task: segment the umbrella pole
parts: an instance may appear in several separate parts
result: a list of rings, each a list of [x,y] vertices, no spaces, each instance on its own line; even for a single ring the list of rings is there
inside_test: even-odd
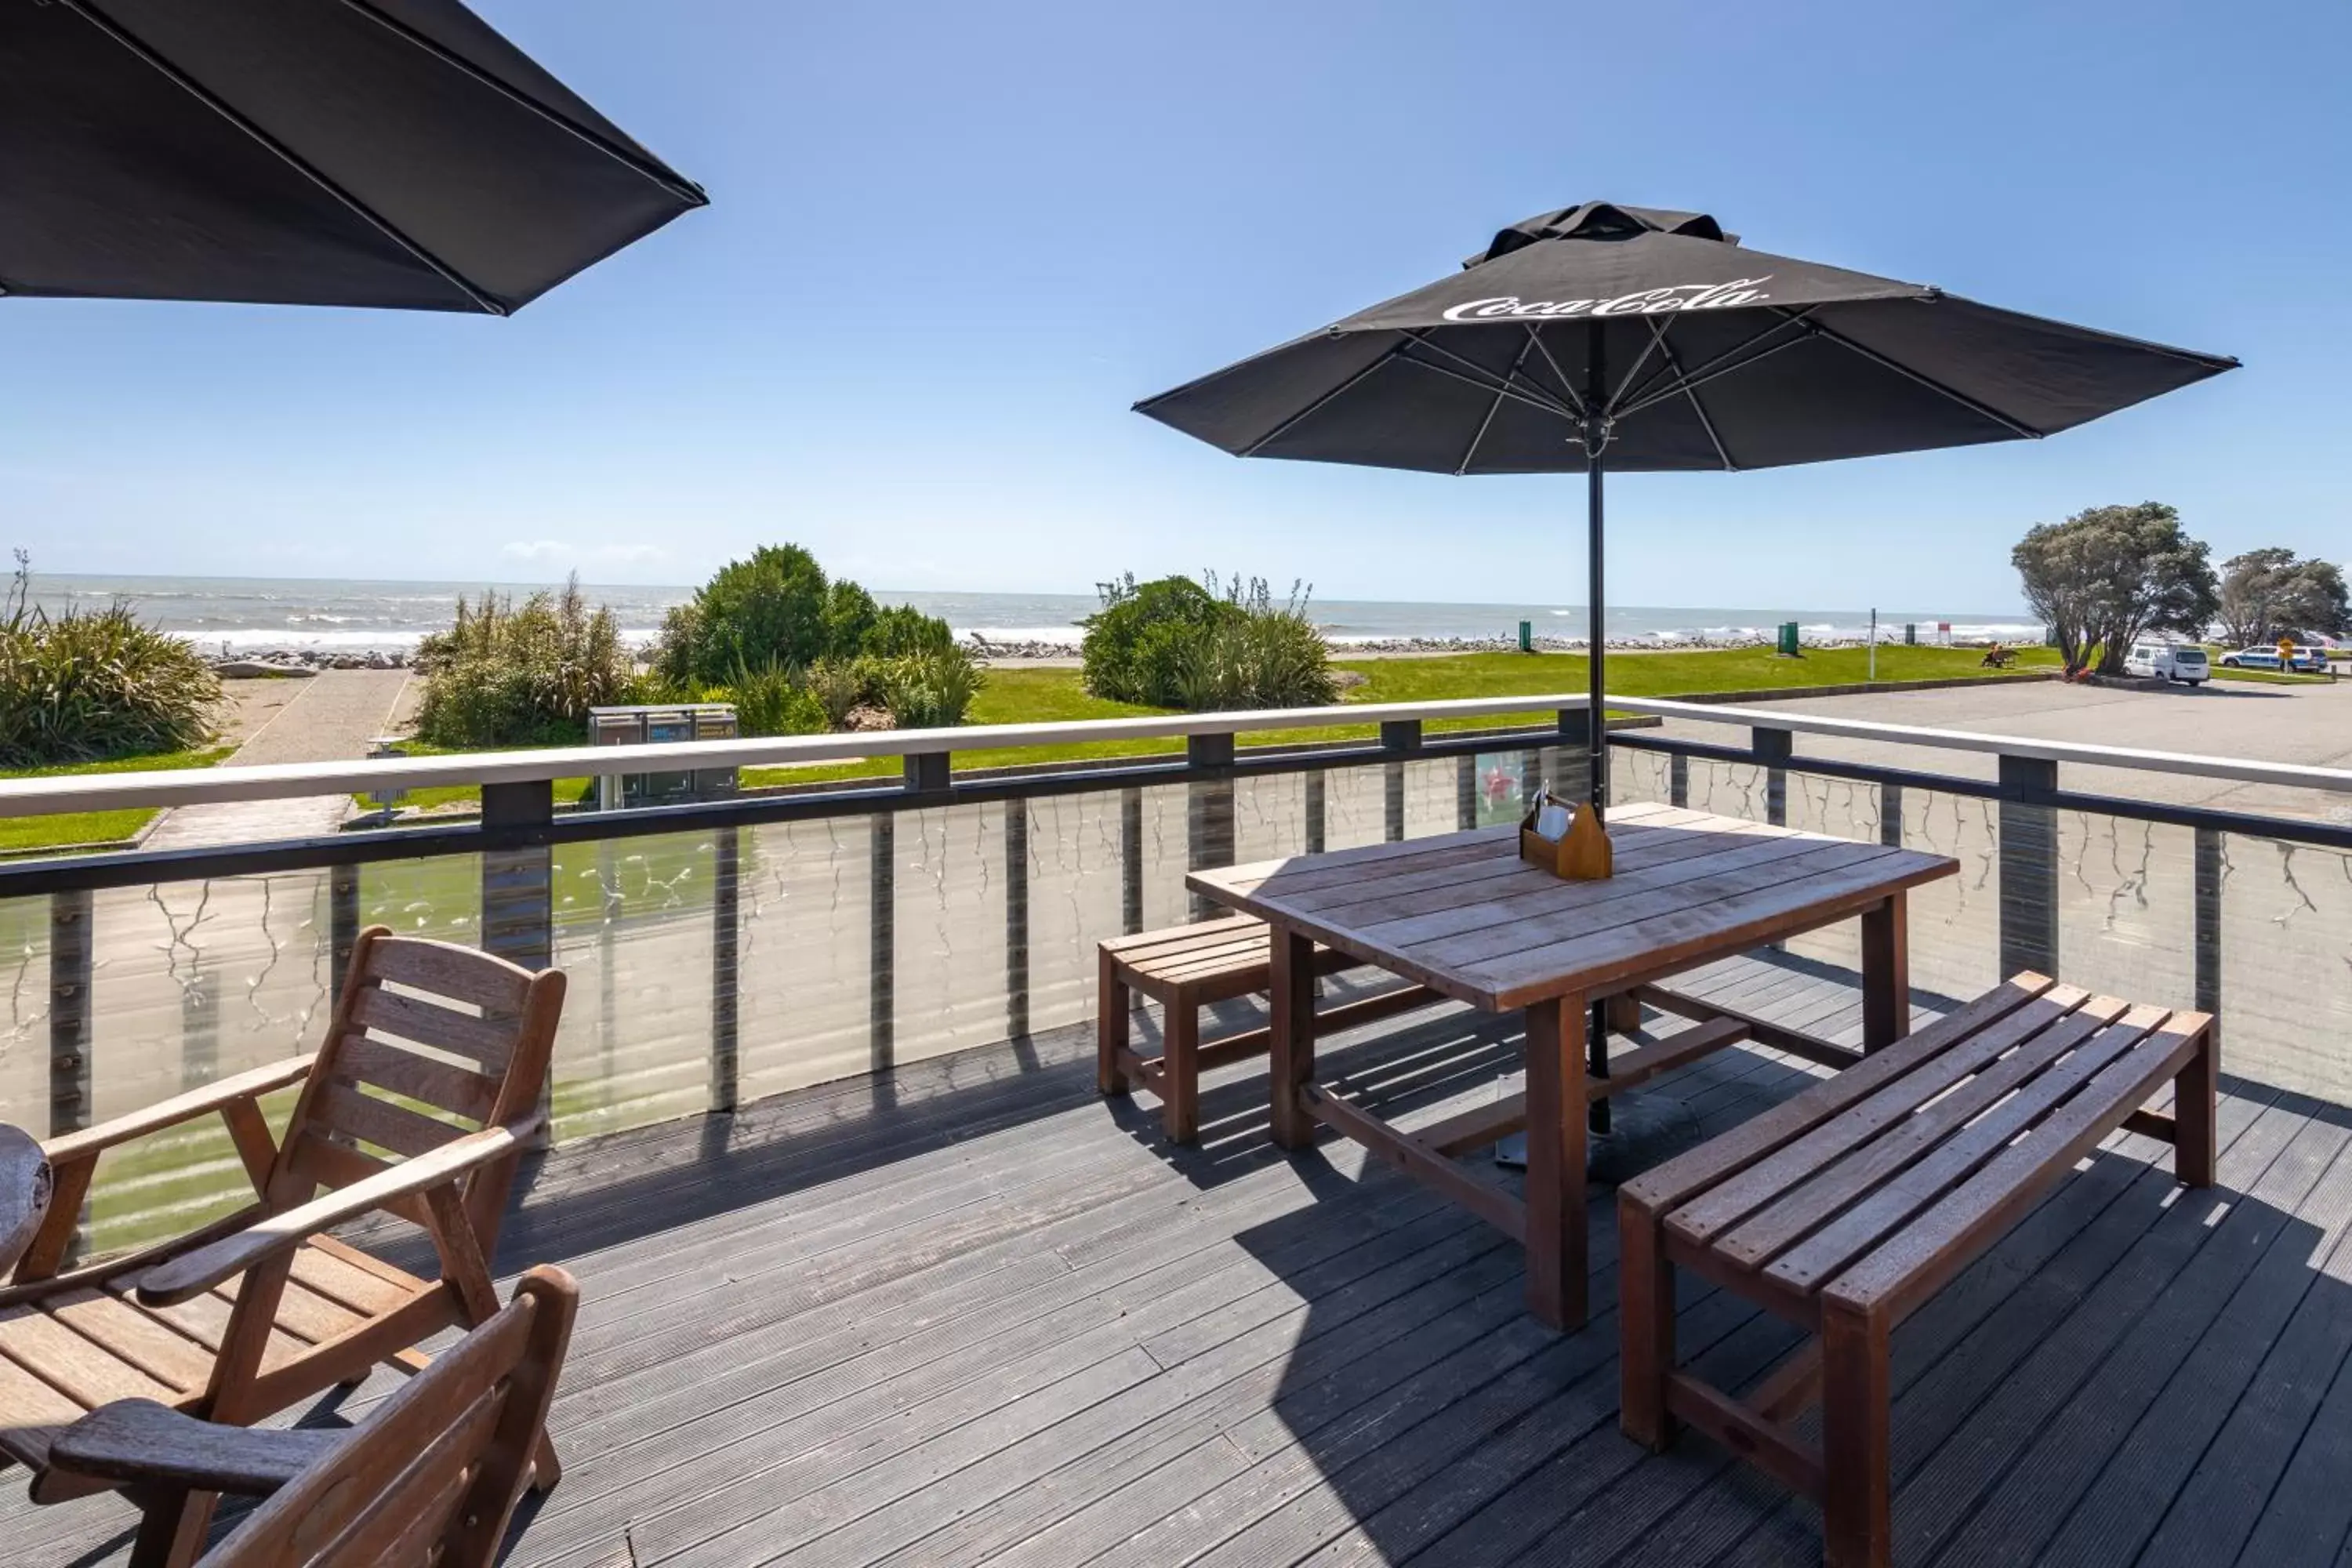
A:
[[[1605,680],[1604,592],[1604,451],[1608,437],[1603,323],[1589,322],[1584,441],[1588,466],[1588,559],[1589,610],[1587,742],[1589,764],[1588,800],[1605,829],[1608,763],[1604,703]],[[1588,1077],[1599,1080],[1609,1077],[1609,1005],[1603,1001],[1591,1003],[1587,1022]],[[1611,1104],[1605,1098],[1591,1100],[1587,1114],[1590,1131],[1603,1136],[1612,1131]]]
[[[1605,816],[1609,766],[1606,750],[1603,698],[1605,689],[1604,534],[1604,453],[1608,434],[1604,324],[1597,320],[1589,321],[1583,443],[1588,463],[1589,699],[1587,728],[1589,756],[1589,801]]]

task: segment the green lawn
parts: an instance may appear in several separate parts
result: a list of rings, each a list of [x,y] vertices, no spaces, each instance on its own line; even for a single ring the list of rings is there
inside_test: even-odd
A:
[[[37,816],[0,818],[0,853],[23,852],[75,844],[115,841],[129,838],[144,827],[156,812],[149,807]],[[0,771],[0,778],[41,778],[210,767],[231,754],[234,747],[221,747],[121,758],[103,762]]]
[[[1349,704],[1409,702],[1580,691],[1586,681],[1587,661],[1582,655],[1496,653],[1334,661],[1337,668],[1367,678],[1343,699]],[[1794,659],[1757,648],[1622,655],[1611,660],[1609,685],[1625,696],[1671,697],[1679,694],[1862,683],[1870,673],[1866,648],[1812,650]],[[992,672],[968,719],[973,725],[1115,718],[1163,711],[1088,697],[1075,668],[1022,668]],[[958,763],[966,767],[1012,766],[1096,757],[1175,753],[1183,751],[1183,741],[1171,737],[957,752]],[[1894,646],[1879,648],[1875,676],[1881,681],[1988,677],[2000,673],[1981,668],[1981,650]],[[896,773],[902,764],[891,758],[861,763],[745,770],[746,784],[817,782]],[[1242,737],[1244,745],[1284,745],[1320,740],[1367,739],[1378,734],[1374,724],[1260,732]],[[1434,721],[1430,733],[1549,721],[1551,711],[1536,708],[1524,713]],[[2019,649],[2015,669],[2056,669],[2060,664],[2054,649]]]

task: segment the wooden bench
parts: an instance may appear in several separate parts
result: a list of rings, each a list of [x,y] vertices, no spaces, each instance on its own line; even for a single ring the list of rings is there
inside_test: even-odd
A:
[[[1830,1568],[1878,1568],[1890,1555],[1890,1331],[1991,1246],[2110,1133],[2124,1127],[2172,1143],[2177,1177],[2193,1188],[2213,1181],[2217,1047],[2210,1018],[2097,996],[2023,973],[1961,1009],[1711,1142],[1646,1173],[1621,1189],[1622,1429],[1634,1440],[1661,1450],[1680,1421],[1698,1428],[1822,1507]],[[1740,1398],[1675,1369],[1674,1268],[1681,1267],[1810,1331],[1805,1345]],[[1820,1447],[1805,1442],[1789,1422],[1817,1398],[1822,1405]],[[2142,1108],[2169,1082],[2169,1114]]]
[[[1097,1041],[1098,1089],[1105,1095],[1124,1094],[1140,1085],[1160,1096],[1167,1138],[1188,1144],[1198,1136],[1198,1082],[1201,1072],[1269,1052],[1272,1030],[1259,1026],[1203,1045],[1200,1039],[1200,1009],[1219,1002],[1269,992],[1272,984],[1270,935],[1264,922],[1240,916],[1103,941],[1099,947]],[[1318,1015],[1318,1034],[1331,1033],[1423,1006],[1437,999],[1426,987],[1412,985],[1328,1008]],[[1164,1012],[1162,1055],[1141,1058],[1129,1047],[1133,993],[1160,1003]],[[1360,962],[1330,948],[1317,948],[1315,971],[1319,976],[1354,966]]]

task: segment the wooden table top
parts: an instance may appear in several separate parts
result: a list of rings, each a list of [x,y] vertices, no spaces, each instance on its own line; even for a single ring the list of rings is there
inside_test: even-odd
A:
[[[1499,1012],[1571,993],[1613,990],[1862,912],[1893,893],[1958,872],[1958,862],[1946,857],[1841,839],[1651,803],[1614,806],[1609,817],[1616,875],[1602,882],[1570,882],[1517,858],[1516,826],[1487,828],[1192,873],[1187,886],[1213,901],[1304,934],[1469,1004]]]

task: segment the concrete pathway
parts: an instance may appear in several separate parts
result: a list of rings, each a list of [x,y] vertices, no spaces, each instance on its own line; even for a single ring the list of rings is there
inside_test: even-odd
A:
[[[301,683],[299,691],[268,718],[222,766],[354,760],[365,756],[368,742],[386,731],[411,676],[405,670],[329,670]],[[149,833],[142,847],[158,849],[213,847],[252,841],[320,835],[335,831],[351,808],[347,795],[178,807],[166,812]]]

